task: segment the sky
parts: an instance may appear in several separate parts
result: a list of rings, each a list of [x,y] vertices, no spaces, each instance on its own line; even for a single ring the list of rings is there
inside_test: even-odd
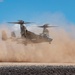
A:
[[[53,21],[51,18],[55,19],[56,17],[56,21],[58,19],[60,22],[60,18],[62,20],[64,19],[68,22],[75,23],[75,0],[0,0],[0,23],[11,21],[14,21],[21,20],[21,19],[25,21],[31,21],[40,22],[38,23],[42,22],[42,19],[44,23],[45,22],[49,19],[50,22]],[[60,17],[58,16],[61,16],[61,18]],[[55,14],[55,17],[54,16]]]

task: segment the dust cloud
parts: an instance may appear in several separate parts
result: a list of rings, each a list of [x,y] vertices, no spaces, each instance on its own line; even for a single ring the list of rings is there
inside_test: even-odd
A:
[[[62,28],[56,28],[56,29],[54,28],[50,29],[50,37],[54,39],[53,40],[51,44],[50,45],[47,41],[45,44],[45,42],[37,44],[29,44],[26,46],[23,44],[19,43],[19,44],[15,41],[13,41],[10,39],[3,41],[2,38],[1,34],[2,30],[5,30],[7,32],[7,36],[9,36],[6,38],[10,37],[10,33],[8,32],[10,32],[9,28],[3,27],[4,28],[0,28],[0,61],[3,62],[28,62],[43,63],[74,63],[75,61],[75,40],[72,35],[74,34],[74,31],[70,32],[72,33],[70,33],[64,29]],[[39,31],[36,27],[36,29],[32,29],[37,33],[37,30],[40,34],[40,29]],[[74,30],[74,26],[73,29]]]

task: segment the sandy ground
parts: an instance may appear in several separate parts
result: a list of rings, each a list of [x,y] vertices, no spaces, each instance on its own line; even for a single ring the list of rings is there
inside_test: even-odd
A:
[[[0,62],[0,67],[3,66],[33,66],[31,65],[35,66],[33,65],[38,66],[44,66],[42,65],[47,66],[75,66],[75,63],[29,63],[17,62],[2,62],[1,64]]]

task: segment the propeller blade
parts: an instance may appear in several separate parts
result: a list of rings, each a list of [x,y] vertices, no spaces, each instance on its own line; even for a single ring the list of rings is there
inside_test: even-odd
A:
[[[37,27],[44,28],[48,28],[55,27],[59,27],[57,26],[39,26]]]
[[[36,26],[42,28],[45,26]]]
[[[18,24],[30,24],[35,22],[25,22],[22,20],[18,20],[18,22],[9,22],[7,23]]]
[[[49,27],[59,27],[57,26],[46,26]]]
[[[35,22],[24,22],[24,24],[30,24]]]
[[[18,22],[8,22],[6,23],[18,24],[20,23]]]

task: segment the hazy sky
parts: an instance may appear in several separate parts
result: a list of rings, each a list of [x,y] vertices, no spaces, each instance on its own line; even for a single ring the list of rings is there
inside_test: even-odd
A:
[[[22,19],[26,21],[37,21],[34,19],[39,19],[41,14],[42,15],[43,15],[47,13],[53,13],[51,14],[56,13],[60,13],[58,14],[62,13],[69,22],[75,23],[75,0],[0,0],[0,23],[10,21],[15,21],[19,19],[19,20]]]

